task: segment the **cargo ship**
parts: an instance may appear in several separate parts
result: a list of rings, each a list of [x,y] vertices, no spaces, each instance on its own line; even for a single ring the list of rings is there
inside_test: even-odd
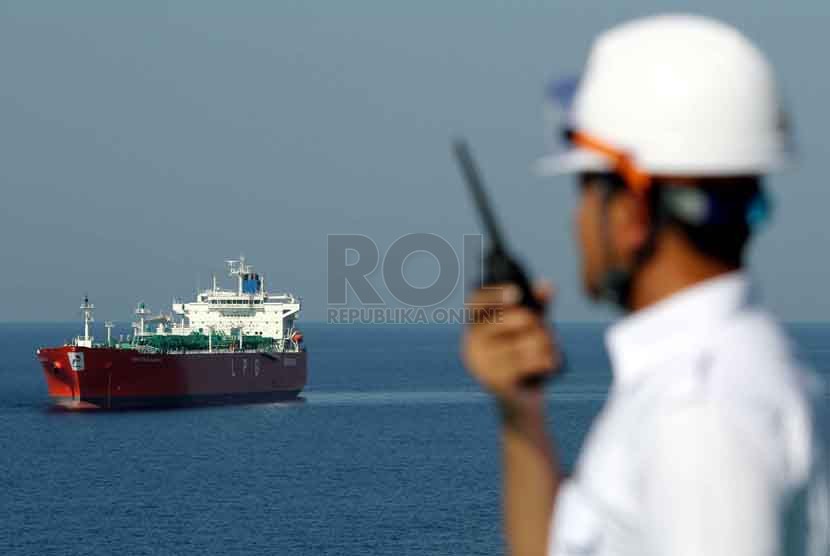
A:
[[[154,315],[142,302],[137,305],[131,334],[113,339],[113,322],[105,322],[106,341],[96,342],[91,333],[94,307],[86,296],[80,308],[83,318],[83,334],[61,346],[37,349],[37,357],[42,365],[49,394],[56,405],[68,409],[114,409],[286,401],[297,399],[307,381],[307,354],[301,332],[294,327],[301,309],[301,299],[289,293],[267,293],[263,278],[243,259],[227,261],[230,275],[236,279],[236,288],[220,289],[214,276],[211,288],[198,291],[192,302],[173,301],[171,313]]]

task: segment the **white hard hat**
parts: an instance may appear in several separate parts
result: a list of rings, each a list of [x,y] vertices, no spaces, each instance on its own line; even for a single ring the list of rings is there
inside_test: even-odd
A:
[[[759,49],[737,30],[716,20],[694,15],[660,15],[628,22],[603,33],[594,42],[584,74],[575,83],[558,83],[549,90],[548,100],[565,104],[565,113],[557,124],[568,131],[568,150],[553,152],[539,161],[538,170],[544,174],[613,170],[644,176],[657,175],[718,176],[761,174],[780,167],[787,158],[790,144],[788,128],[771,66]]]

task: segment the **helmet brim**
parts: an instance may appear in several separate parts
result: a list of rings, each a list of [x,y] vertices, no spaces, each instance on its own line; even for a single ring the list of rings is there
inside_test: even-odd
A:
[[[601,172],[610,170],[609,160],[601,155],[585,149],[575,147],[562,152],[538,158],[534,165],[535,173],[540,176],[556,176],[592,172]]]

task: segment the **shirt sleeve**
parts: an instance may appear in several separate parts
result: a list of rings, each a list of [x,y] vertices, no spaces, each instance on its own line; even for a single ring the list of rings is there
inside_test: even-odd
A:
[[[781,529],[780,516],[780,484],[766,450],[759,449],[756,436],[740,431],[724,414],[722,409],[705,403],[691,405],[675,410],[657,423],[642,479],[644,499],[643,532],[648,553],[654,555],[762,556],[779,554]]]

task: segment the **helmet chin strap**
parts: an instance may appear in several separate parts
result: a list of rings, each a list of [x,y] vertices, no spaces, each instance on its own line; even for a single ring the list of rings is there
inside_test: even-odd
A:
[[[600,281],[600,289],[599,294],[601,299],[614,305],[626,311],[630,310],[629,301],[632,278],[632,272],[625,270],[612,268],[606,271]]]
[[[616,260],[610,239],[609,218],[610,201],[613,196],[613,187],[609,184],[601,185],[602,193],[602,200],[600,220],[600,246],[604,273],[600,278],[598,286],[598,294],[600,299],[624,309],[628,309],[629,300],[632,278],[632,271],[623,268]]]
[[[618,261],[613,250],[610,237],[609,216],[610,202],[614,194],[614,187],[606,182],[602,186],[602,203],[600,219],[600,247],[602,255],[602,260],[605,270],[599,281],[598,288],[599,298],[616,306],[625,311],[631,311],[630,301],[632,283],[635,276],[654,251],[656,232],[658,226],[653,217],[657,215],[651,215],[647,239],[645,244],[636,253],[633,263],[627,268]]]

